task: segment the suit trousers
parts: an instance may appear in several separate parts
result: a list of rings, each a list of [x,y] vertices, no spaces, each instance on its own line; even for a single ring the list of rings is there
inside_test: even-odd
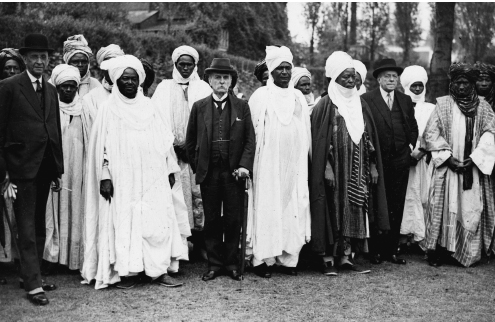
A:
[[[408,147],[404,152],[394,155],[387,160],[384,160],[383,168],[387,201],[389,213],[390,227],[391,229],[388,235],[382,236],[384,240],[378,252],[383,254],[385,257],[397,254],[397,252],[400,236],[400,229],[402,221],[406,194],[410,167],[410,150]]]
[[[241,181],[237,182],[232,174],[227,163],[220,161],[218,165],[210,163],[206,177],[201,186],[201,192],[205,217],[204,230],[204,235],[206,250],[208,257],[208,262],[209,270],[218,271],[222,268],[229,270],[238,269],[238,255],[242,217],[244,189]],[[222,203],[223,205],[223,217],[222,214]]]
[[[43,255],[46,233],[45,217],[46,207],[51,182],[55,177],[55,165],[48,147],[47,148],[35,179],[24,179],[12,180],[13,184],[17,185],[17,192],[16,199],[14,203],[14,211],[17,225],[21,268],[21,277],[24,282],[25,290],[28,292],[42,286],[40,267]]]

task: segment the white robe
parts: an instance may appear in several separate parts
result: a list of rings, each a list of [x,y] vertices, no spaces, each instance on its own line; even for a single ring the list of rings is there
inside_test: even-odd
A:
[[[186,237],[190,236],[190,228],[184,207],[176,207],[176,201],[172,196],[168,175],[179,171],[172,146],[173,137],[169,129],[169,125],[149,99],[139,92],[134,104],[119,103],[115,96],[119,91],[114,88],[111,96],[99,110],[92,132],[89,149],[85,215],[86,222],[85,259],[82,271],[83,283],[90,283],[91,280],[96,279],[95,289],[99,289],[120,281],[120,277],[143,271],[150,277],[155,278],[166,273],[173,259],[187,258],[187,246],[184,242]],[[114,191],[114,196],[109,204],[99,193],[104,151],[109,163],[108,168],[111,174]]]
[[[308,159],[310,154],[311,144],[310,122],[308,108],[304,97],[299,91],[291,89],[284,91],[272,84],[259,88],[251,97],[249,102],[255,130],[257,144],[255,154],[252,204],[249,208],[248,225],[248,243],[252,250],[255,264],[264,261],[269,265],[274,263],[273,257],[292,255],[295,259],[289,260],[290,264],[285,266],[295,266],[299,252],[305,243],[305,238],[311,236],[311,224],[309,202],[308,175]],[[283,97],[278,96],[281,92]]]

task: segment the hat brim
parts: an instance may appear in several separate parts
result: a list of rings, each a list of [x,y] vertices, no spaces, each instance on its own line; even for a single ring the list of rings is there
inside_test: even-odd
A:
[[[232,75],[238,73],[233,69],[224,69],[210,68],[206,68],[204,72],[206,74],[215,73],[226,74],[230,74]]]
[[[37,47],[23,47],[18,49],[20,54],[22,55],[27,52],[32,51],[46,51],[50,54],[55,50],[51,48]]]
[[[388,66],[383,66],[378,68],[373,71],[373,75],[376,80],[378,76],[381,72],[388,70],[396,71],[400,77],[404,69],[403,68],[399,66],[394,66],[390,65]]]

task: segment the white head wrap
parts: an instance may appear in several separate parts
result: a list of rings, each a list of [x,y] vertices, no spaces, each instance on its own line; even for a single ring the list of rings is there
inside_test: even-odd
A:
[[[357,60],[354,59],[353,62],[356,73],[360,73],[359,74],[363,83],[358,91],[358,94],[361,95],[365,93],[366,93],[366,88],[364,85],[365,80],[367,75],[367,69],[366,67],[361,61]]]
[[[356,144],[358,145],[364,132],[364,121],[362,111],[362,107],[360,98],[356,88],[348,89],[336,83],[336,80],[340,74],[349,68],[355,69],[354,68],[353,58],[346,53],[341,51],[336,51],[327,59],[325,68],[327,77],[331,77],[331,81],[328,88],[328,94],[333,103],[337,106],[339,114],[344,118],[348,132],[352,140]]]
[[[172,76],[175,81],[182,84],[192,81],[200,80],[199,76],[197,72],[197,66],[199,59],[199,54],[195,48],[188,46],[185,45],[178,47],[173,51],[172,56],[172,60],[174,64],[173,70],[173,74]],[[183,78],[177,69],[175,65],[180,57],[184,55],[188,55],[193,58],[196,65],[192,73],[189,78]]]
[[[413,66],[406,67],[400,77],[400,80],[406,94],[411,97],[411,98],[414,103],[423,102],[425,101],[426,89],[426,84],[428,80],[427,72],[423,67],[416,65],[411,65]],[[417,95],[410,91],[410,86],[416,82],[421,82],[425,88],[421,94]]]
[[[113,44],[108,45],[108,46],[100,48],[96,55],[96,58],[98,65],[102,65],[101,64],[105,59],[118,57],[119,56],[123,56],[124,54],[123,50],[118,45],[114,44]]]
[[[130,68],[134,69],[137,73],[139,77],[139,86],[143,83],[145,79],[145,72],[142,64],[139,59],[134,56],[130,55],[124,55],[109,60],[103,61],[101,65],[101,69],[108,70],[110,78],[115,85],[117,81],[121,77],[126,68]]]
[[[63,59],[65,63],[68,63],[71,58],[77,53],[81,53],[87,56],[88,60],[92,54],[91,48],[89,48],[88,43],[83,35],[75,35],[67,38],[68,39],[64,42],[63,53]]]
[[[279,47],[275,46],[266,46],[266,56],[265,60],[270,74],[269,78],[272,79],[271,72],[281,64],[281,63],[286,62],[290,64],[293,68],[293,56],[289,48],[283,46]]]
[[[311,79],[311,74],[306,68],[300,67],[294,67],[292,70],[292,74],[291,81],[293,86],[296,87],[299,81],[302,77],[308,77],[310,81]]]
[[[80,82],[80,74],[79,70],[75,67],[70,65],[64,64],[59,64],[52,70],[51,79],[52,83],[56,86],[61,84],[67,81],[75,81],[79,87]]]

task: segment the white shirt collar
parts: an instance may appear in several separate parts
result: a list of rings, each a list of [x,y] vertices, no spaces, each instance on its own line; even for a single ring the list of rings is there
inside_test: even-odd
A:
[[[35,83],[38,79],[40,83],[41,88],[42,86],[42,77],[37,78],[34,76],[26,69],[26,71],[32,83]]]
[[[216,94],[212,93],[212,96],[215,101],[221,101],[225,99],[228,95],[228,92],[225,94],[220,98],[218,98],[218,96]]]
[[[388,96],[389,92],[387,92],[381,88],[381,85],[379,88],[382,96],[385,102],[387,103],[388,101]],[[394,101],[394,91],[391,91],[390,94],[392,102]]]

